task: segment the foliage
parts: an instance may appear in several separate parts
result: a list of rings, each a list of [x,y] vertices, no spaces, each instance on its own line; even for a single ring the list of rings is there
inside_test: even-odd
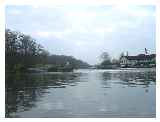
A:
[[[41,45],[36,43],[36,40],[27,35],[21,33],[16,31],[11,31],[10,29],[6,29],[5,32],[5,45],[6,61],[7,69],[11,70],[15,69],[16,70],[21,69],[16,67],[25,67],[23,68],[39,63],[44,63],[47,55],[48,55],[48,52],[46,50],[45,51]]]
[[[121,65],[120,64],[118,59],[111,59],[111,58],[107,52],[103,52],[100,56],[100,57],[102,60],[102,62],[98,65],[97,66],[98,69],[110,69],[117,68]],[[122,53],[122,55],[123,55],[123,54]]]
[[[90,65],[87,63],[80,60],[76,59],[75,58],[71,56],[57,55],[50,55],[52,56],[48,56],[47,60],[47,64],[52,64],[58,66],[56,65],[63,67],[67,64],[68,61],[69,65],[73,67],[74,68],[88,68]]]
[[[59,65],[57,66],[63,67],[65,66],[68,61],[72,67],[75,68],[88,68],[89,66],[90,65],[86,63],[71,56],[57,55],[49,55],[49,52],[44,49],[40,44],[36,43],[36,40],[29,36],[19,32],[15,31],[11,31],[10,29],[6,29],[5,32],[5,44],[6,62],[6,67],[7,71],[17,71],[17,70],[21,71],[21,69],[26,69],[29,67],[31,67],[46,64]]]
[[[100,56],[100,58],[104,61],[110,61],[110,57],[108,53],[109,52],[103,52]]]
[[[120,57],[119,55],[119,60],[124,56],[124,52],[121,52]]]

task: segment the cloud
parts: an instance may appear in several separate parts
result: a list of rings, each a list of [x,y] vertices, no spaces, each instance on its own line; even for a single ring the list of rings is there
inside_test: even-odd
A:
[[[38,41],[41,43],[51,51],[51,53],[62,54],[69,54],[77,57],[78,58],[83,59],[85,53],[86,57],[85,60],[92,64],[96,63],[96,56],[100,55],[101,51],[108,51],[113,55],[118,55],[122,51],[127,50],[132,53],[135,54],[141,50],[144,46],[153,50],[155,49],[155,6],[130,6],[126,5],[122,6],[117,5],[111,6],[103,5],[105,6],[82,6],[80,5],[72,6],[73,5],[67,6],[54,7],[32,6],[11,6],[6,8],[6,27],[12,29],[16,30],[33,35],[37,39],[46,41]]]
[[[45,38],[57,37],[61,38],[73,32],[71,31],[73,30],[67,29],[69,30],[57,31],[39,31],[35,32],[35,34],[34,35]]]
[[[84,21],[86,17],[87,18],[96,17],[97,15],[97,13],[96,12],[86,11],[71,11],[67,13],[67,16],[70,18],[78,19],[74,17],[83,18],[84,18]]]
[[[13,16],[22,14],[23,13],[19,10],[17,9],[13,9],[11,10],[10,10],[8,14],[12,15]]]
[[[97,28],[95,29],[95,33],[110,33],[114,32],[114,31],[113,27],[99,27],[101,28]]]
[[[52,32],[40,31],[38,32],[36,32],[35,35],[42,37],[47,37],[47,38],[51,36],[52,34]]]
[[[131,16],[141,16],[139,17],[148,16],[155,16],[154,10],[154,6],[142,6],[138,5],[140,6],[136,5],[138,6],[128,5],[117,5],[113,6],[112,12],[113,11],[120,12],[124,14],[127,14]]]

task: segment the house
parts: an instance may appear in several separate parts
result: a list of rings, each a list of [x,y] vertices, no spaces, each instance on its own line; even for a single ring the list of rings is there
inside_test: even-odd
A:
[[[155,67],[156,65],[156,55],[154,54],[147,55],[149,54],[145,55],[147,54],[140,54],[136,56],[127,56],[129,55],[125,56],[122,56],[120,59],[120,66],[123,67]]]

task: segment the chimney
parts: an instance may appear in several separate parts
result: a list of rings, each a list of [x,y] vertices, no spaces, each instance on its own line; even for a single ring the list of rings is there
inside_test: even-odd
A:
[[[128,50],[126,53],[126,56],[128,56]]]
[[[148,49],[146,47],[145,49],[145,53],[147,56],[148,52]]]

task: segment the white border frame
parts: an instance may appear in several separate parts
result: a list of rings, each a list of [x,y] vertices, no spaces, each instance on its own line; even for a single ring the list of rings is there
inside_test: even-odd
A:
[[[126,4],[141,5],[156,5],[156,52],[157,56],[156,59],[157,63],[156,72],[156,113],[156,119],[149,118],[141,119],[140,120],[140,121],[144,121],[157,120],[160,118],[160,102],[158,98],[160,98],[160,91],[159,93],[160,85],[160,1],[158,0],[6,0],[5,3],[0,0],[0,46],[0,99],[0,122],[3,116],[3,120],[12,121],[17,121],[21,122],[22,120],[25,121],[32,120],[30,119],[21,118],[17,119],[12,119],[4,118],[5,116],[5,40],[4,34],[5,24],[5,13],[4,9],[5,5],[33,5],[37,6],[41,5],[46,6],[68,5],[70,4],[75,5],[75,4],[99,5],[108,5],[123,4],[128,5]],[[116,119],[108,118],[104,118],[100,120],[103,122],[104,121],[106,122],[106,119],[112,121],[124,121],[128,122],[128,120],[132,122],[132,121],[136,121],[139,120],[140,119],[135,118],[134,119],[126,118],[128,119],[120,118],[121,119],[114,118]],[[96,119],[83,118],[76,120],[77,121],[85,121],[83,120],[90,121],[99,121],[99,119]],[[60,119],[54,118],[54,121],[65,121],[67,120],[72,122],[72,121],[76,122],[75,121],[75,119],[67,118],[69,119]],[[52,121],[52,118],[37,118],[36,120],[41,122],[42,121]]]

